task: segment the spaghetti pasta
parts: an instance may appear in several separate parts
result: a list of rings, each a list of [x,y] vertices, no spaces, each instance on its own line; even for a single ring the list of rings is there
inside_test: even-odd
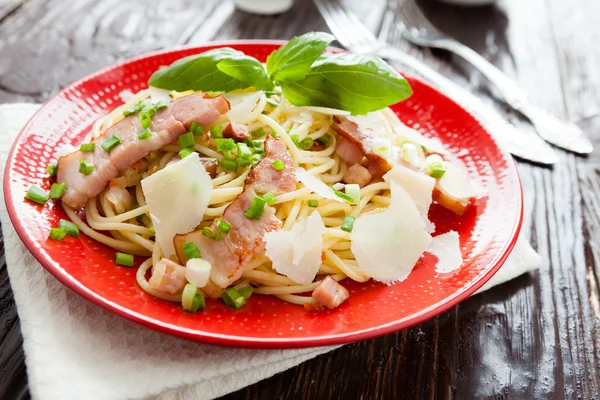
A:
[[[390,187],[387,182],[375,181],[361,188],[358,205],[323,198],[302,185],[277,197],[272,206],[276,208],[276,215],[283,223],[282,230],[290,230],[299,218],[308,216],[314,209],[319,212],[326,227],[323,239],[322,262],[315,281],[307,285],[301,285],[274,270],[270,260],[263,254],[256,257],[246,266],[240,279],[231,286],[240,288],[251,285],[256,293],[275,296],[285,301],[297,304],[315,303],[314,298],[302,294],[313,291],[324,276],[331,276],[337,281],[347,278],[360,282],[368,280],[369,276],[360,270],[350,250],[350,233],[341,229],[345,215],[357,216],[382,212],[390,203]],[[136,276],[139,286],[151,295],[169,301],[181,301],[181,293],[165,293],[152,288],[148,281],[149,272],[161,260],[162,252],[158,243],[154,240],[152,223],[141,185],[142,179],[166,167],[178,157],[181,146],[176,141],[161,148],[153,158],[146,160],[141,167],[126,170],[110,183],[127,190],[137,207],[119,213],[108,195],[110,187],[88,201],[85,208],[85,222],[65,204],[65,210],[71,219],[88,236],[115,249],[146,257],[138,269]],[[337,135],[330,130],[333,115],[348,114],[342,111],[318,107],[295,107],[280,94],[266,94],[261,91],[251,112],[232,121],[229,113],[220,117],[210,126],[204,127],[207,132],[214,126],[232,122],[245,124],[252,131],[263,129],[282,139],[286,144],[294,166],[303,168],[327,184],[340,182],[348,169],[345,161],[336,154]],[[243,168],[239,174],[219,167],[212,181],[213,189],[201,226],[207,226],[213,220],[222,216],[227,206],[243,191],[249,168]],[[111,126],[123,118],[122,112],[139,102],[150,98],[150,90],[145,90],[130,96],[127,102],[96,122],[92,135],[98,137]],[[203,157],[220,160],[224,157],[216,148],[214,140],[206,140],[196,137],[193,150]],[[397,136],[392,126],[398,123],[395,113],[387,111],[381,114],[385,123],[380,126],[391,137]],[[295,143],[306,138],[316,140],[329,134],[327,143],[312,150],[302,150]],[[212,295],[220,292],[211,287],[199,290]],[[309,200],[318,200],[317,206],[309,207]],[[178,98],[184,94],[174,92],[171,97]],[[236,96],[245,96],[243,91]]]

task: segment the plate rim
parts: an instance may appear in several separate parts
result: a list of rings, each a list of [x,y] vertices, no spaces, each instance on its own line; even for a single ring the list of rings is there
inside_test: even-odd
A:
[[[417,325],[446,311],[468,298],[494,276],[506,261],[516,244],[523,224],[524,205],[522,185],[515,160],[506,150],[502,148],[494,137],[472,113],[444,93],[420,78],[402,72],[402,74],[411,77],[438,93],[464,111],[488,134],[507,161],[507,171],[514,180],[517,191],[517,215],[512,227],[509,239],[499,251],[498,256],[489,263],[490,268],[471,282],[470,286],[463,288],[444,300],[419,311],[407,321],[397,320],[369,328],[351,332],[295,338],[264,338],[221,334],[186,328],[152,318],[122,306],[96,293],[71,276],[55,261],[46,259],[35,243],[25,232],[25,228],[18,219],[10,183],[11,166],[17,146],[34,119],[44,110],[46,106],[72,88],[131,62],[142,60],[148,57],[184,50],[241,45],[281,45],[288,42],[284,40],[275,40],[248,39],[244,40],[209,41],[200,44],[176,46],[131,57],[87,75],[69,84],[45,101],[26,123],[16,136],[6,159],[3,181],[3,194],[8,215],[19,237],[38,262],[63,285],[86,300],[116,315],[156,331],[178,337],[203,343],[230,347],[264,349],[276,349],[316,347],[343,344],[375,338]],[[329,46],[333,51],[346,51],[335,47]]]

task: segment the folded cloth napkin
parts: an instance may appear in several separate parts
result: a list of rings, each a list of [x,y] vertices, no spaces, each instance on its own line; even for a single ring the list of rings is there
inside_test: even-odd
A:
[[[73,399],[88,400],[157,398],[162,399],[208,399],[221,396],[262,380],[335,348],[337,346],[289,350],[254,350],[225,348],[195,343],[155,332],[124,320],[86,301],[63,286],[40,265],[19,239],[9,219],[3,197],[0,202],[0,212],[8,272],[21,323],[30,391],[34,399]],[[32,104],[0,105],[0,163],[2,171],[14,137],[39,106]],[[506,264],[482,290],[498,284],[539,267],[541,259],[525,240],[520,239]]]

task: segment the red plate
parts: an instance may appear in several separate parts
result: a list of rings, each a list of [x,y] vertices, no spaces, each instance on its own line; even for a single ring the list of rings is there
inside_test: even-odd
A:
[[[58,146],[68,143],[77,144],[84,142],[94,121],[120,105],[119,93],[126,89],[136,92],[147,87],[148,77],[162,65],[167,65],[180,58],[216,47],[231,46],[263,61],[282,42],[248,41],[223,43],[155,53],[130,60],[87,77],[69,86],[43,106],[22,130],[11,151],[4,178],[4,191],[9,215],[21,239],[45,268],[70,289],[98,305],[126,318],[163,332],[207,343],[244,347],[283,348],[338,344],[371,338],[405,328],[431,318],[465,299],[490,279],[503,263],[515,244],[522,220],[522,192],[515,164],[473,117],[454,102],[419,80],[409,79],[415,94],[410,99],[392,107],[402,121],[429,136],[438,137],[458,160],[466,166],[470,175],[486,187],[487,196],[474,202],[464,216],[458,217],[438,206],[432,206],[430,217],[438,227],[436,234],[452,229],[460,233],[464,265],[452,276],[441,276],[435,272],[433,258],[422,258],[406,281],[390,286],[374,283],[358,284],[347,279],[344,284],[351,292],[351,298],[337,309],[321,313],[307,312],[301,307],[283,302],[273,297],[254,295],[242,309],[234,310],[217,301],[209,301],[204,312],[193,314],[183,312],[180,306],[154,298],[138,287],[135,280],[135,270],[114,265],[114,250],[82,235],[78,238],[67,237],[64,241],[47,240],[48,233],[65,215],[59,204],[50,200],[44,208],[23,199],[31,183],[49,190],[50,185],[45,168],[51,161]]]

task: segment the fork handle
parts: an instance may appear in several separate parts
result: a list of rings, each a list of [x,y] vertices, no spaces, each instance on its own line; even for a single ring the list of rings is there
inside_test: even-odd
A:
[[[547,114],[533,103],[529,98],[527,93],[512,79],[472,49],[452,39],[436,40],[436,47],[442,48],[458,55],[467,61],[483,74],[497,89],[499,93],[510,106],[519,111],[533,121],[535,119],[539,119],[540,115]]]
[[[514,126],[507,122],[496,113],[490,109],[476,96],[456,84],[416,58],[407,54],[396,48],[388,46],[374,48],[376,54],[386,59],[397,61],[408,67],[427,81],[432,84],[448,96],[459,103],[487,128],[490,133],[511,153],[522,158],[536,162],[549,165],[556,163],[558,159],[552,148],[536,135],[527,137],[518,132]]]

